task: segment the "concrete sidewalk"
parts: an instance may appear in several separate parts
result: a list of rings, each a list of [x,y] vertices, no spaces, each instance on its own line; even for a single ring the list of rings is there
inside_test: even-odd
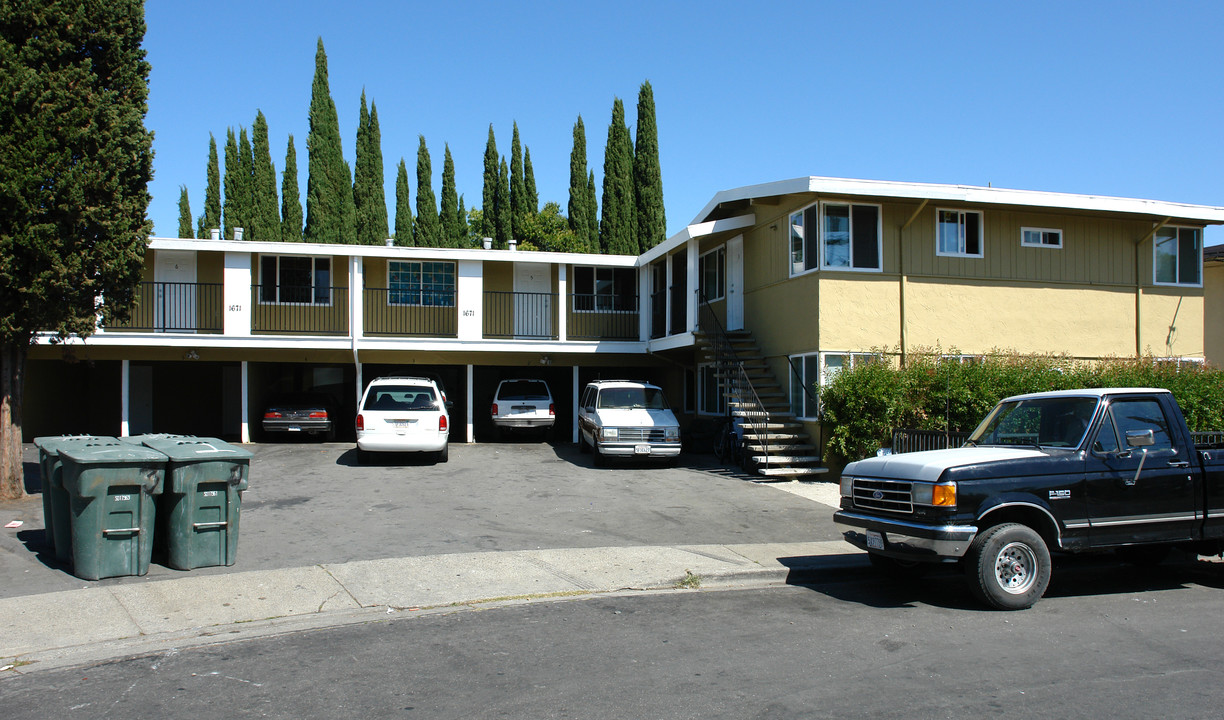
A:
[[[712,545],[598,548],[469,553],[376,560],[224,574],[109,586],[0,599],[0,667],[5,672],[27,672],[250,637],[383,619],[390,615],[459,609],[477,604],[516,602],[617,592],[702,587],[730,587],[785,583],[791,572],[864,565],[866,556],[842,541],[783,544]]]

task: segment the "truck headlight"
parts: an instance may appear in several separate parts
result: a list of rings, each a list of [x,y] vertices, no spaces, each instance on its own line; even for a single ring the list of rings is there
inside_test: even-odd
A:
[[[852,497],[853,493],[853,485],[855,478],[851,476],[842,475],[840,479],[840,495],[843,497]]]
[[[670,441],[675,441],[679,440],[679,427],[664,427],[664,439]]]
[[[912,484],[911,497],[913,504],[940,507],[956,507],[956,483],[943,483],[937,484],[916,482]]]
[[[607,439],[618,439],[618,428],[610,427],[606,427],[602,429],[601,434],[602,438]]]

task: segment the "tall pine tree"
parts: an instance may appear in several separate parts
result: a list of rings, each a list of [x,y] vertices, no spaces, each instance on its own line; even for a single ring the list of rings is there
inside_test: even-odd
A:
[[[271,159],[266,117],[258,110],[252,130],[253,145],[252,150],[253,167],[251,216],[248,221],[251,226],[247,239],[265,241],[279,241],[281,237],[281,221],[277,195],[275,169]]]
[[[442,247],[441,228],[435,196],[432,187],[432,173],[430,157],[424,136],[420,135],[419,140],[417,167],[417,188],[416,199],[417,215],[414,228],[414,245],[421,247]]]
[[[605,152],[602,211],[599,233],[599,241],[602,252],[612,254],[638,254],[636,207],[633,186],[633,149],[624,115],[623,101],[616,97]]]
[[[223,212],[223,239],[232,240],[234,236],[234,229],[245,225],[246,211],[243,203],[249,195],[247,188],[247,178],[243,174],[243,165],[237,138],[232,128],[228,128],[224,154],[225,158]]]
[[[569,227],[583,248],[594,250],[588,247],[590,220],[588,216],[587,193],[587,162],[585,130],[581,116],[579,116],[573,128],[573,141],[570,160],[569,197],[567,208]]]
[[[353,190],[358,244],[381,245],[388,235],[388,227],[385,197],[380,132],[378,126],[376,107],[371,102],[371,110],[367,111],[364,89],[361,98],[359,123],[357,132],[356,159]]]
[[[458,239],[456,247],[470,247],[470,243],[469,239],[470,231],[467,214],[465,208],[463,195],[460,195],[458,201],[456,223],[456,232]]]
[[[308,242],[351,243],[355,242],[355,217],[350,170],[343,157],[338,119],[335,104],[330,95],[326,55],[321,37],[317,41],[316,62],[309,116],[309,131],[307,139],[308,159],[308,175],[306,199],[306,221],[304,237]]]
[[[241,210],[240,218],[242,222],[237,225],[246,228],[253,228],[254,218],[254,168],[252,148],[246,128],[241,126],[239,134],[238,146],[239,154],[239,167],[238,174],[240,179],[239,190],[241,194],[240,204]],[[252,240],[252,235],[244,231],[244,240]]]
[[[445,150],[440,201],[441,247],[461,247],[458,225],[458,198],[455,183],[455,171],[452,156],[446,143]]]
[[[397,168],[396,191],[396,211],[394,220],[395,226],[395,245],[400,246],[412,246],[414,242],[414,220],[411,207],[410,187],[405,163],[402,157]]]
[[[586,244],[590,253],[597,253],[601,251],[599,243],[599,211],[597,197],[597,187],[592,168],[588,175],[586,198],[587,208],[586,216],[588,222]]]
[[[505,248],[504,242],[498,238],[498,233],[496,220],[497,214],[497,201],[499,178],[498,156],[492,123],[490,125],[483,162],[482,216],[484,225],[483,230],[484,237],[493,238],[494,248]]]
[[[215,138],[210,132],[209,153],[207,171],[207,183],[206,187],[203,214],[199,217],[197,238],[211,238],[211,229],[221,229],[221,180],[217,147]]]
[[[188,191],[186,185],[180,185],[180,197],[178,205],[179,211],[178,238],[192,238],[192,217],[188,195]]]
[[[644,252],[665,240],[666,226],[653,91],[649,81],[644,81],[640,89],[637,110],[637,121],[633,162],[633,173],[637,222],[638,254]]]
[[[525,192],[524,199],[525,210],[529,216],[536,216],[539,212],[539,197],[530,156],[530,149],[525,147],[524,150],[524,188]]]
[[[299,189],[295,147],[293,135],[289,134],[285,162],[282,179],[281,240],[287,242],[301,242],[303,238],[303,215]]]
[[[510,167],[510,182],[509,195],[511,226],[511,237],[518,239],[524,238],[527,218],[526,213],[526,194],[521,142],[516,121],[513,126]]]

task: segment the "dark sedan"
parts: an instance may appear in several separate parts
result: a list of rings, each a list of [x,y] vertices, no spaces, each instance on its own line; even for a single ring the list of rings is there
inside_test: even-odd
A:
[[[286,393],[275,397],[267,406],[263,415],[262,430],[269,435],[285,434],[294,435],[308,434],[329,441],[334,440],[336,432],[335,422],[338,417],[338,404],[333,397],[324,393],[308,392]]]

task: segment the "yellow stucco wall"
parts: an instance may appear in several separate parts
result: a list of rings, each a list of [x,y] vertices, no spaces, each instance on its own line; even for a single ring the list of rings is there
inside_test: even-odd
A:
[[[1224,367],[1224,262],[1207,262],[1204,266],[1204,349],[1206,360],[1216,367]]]

